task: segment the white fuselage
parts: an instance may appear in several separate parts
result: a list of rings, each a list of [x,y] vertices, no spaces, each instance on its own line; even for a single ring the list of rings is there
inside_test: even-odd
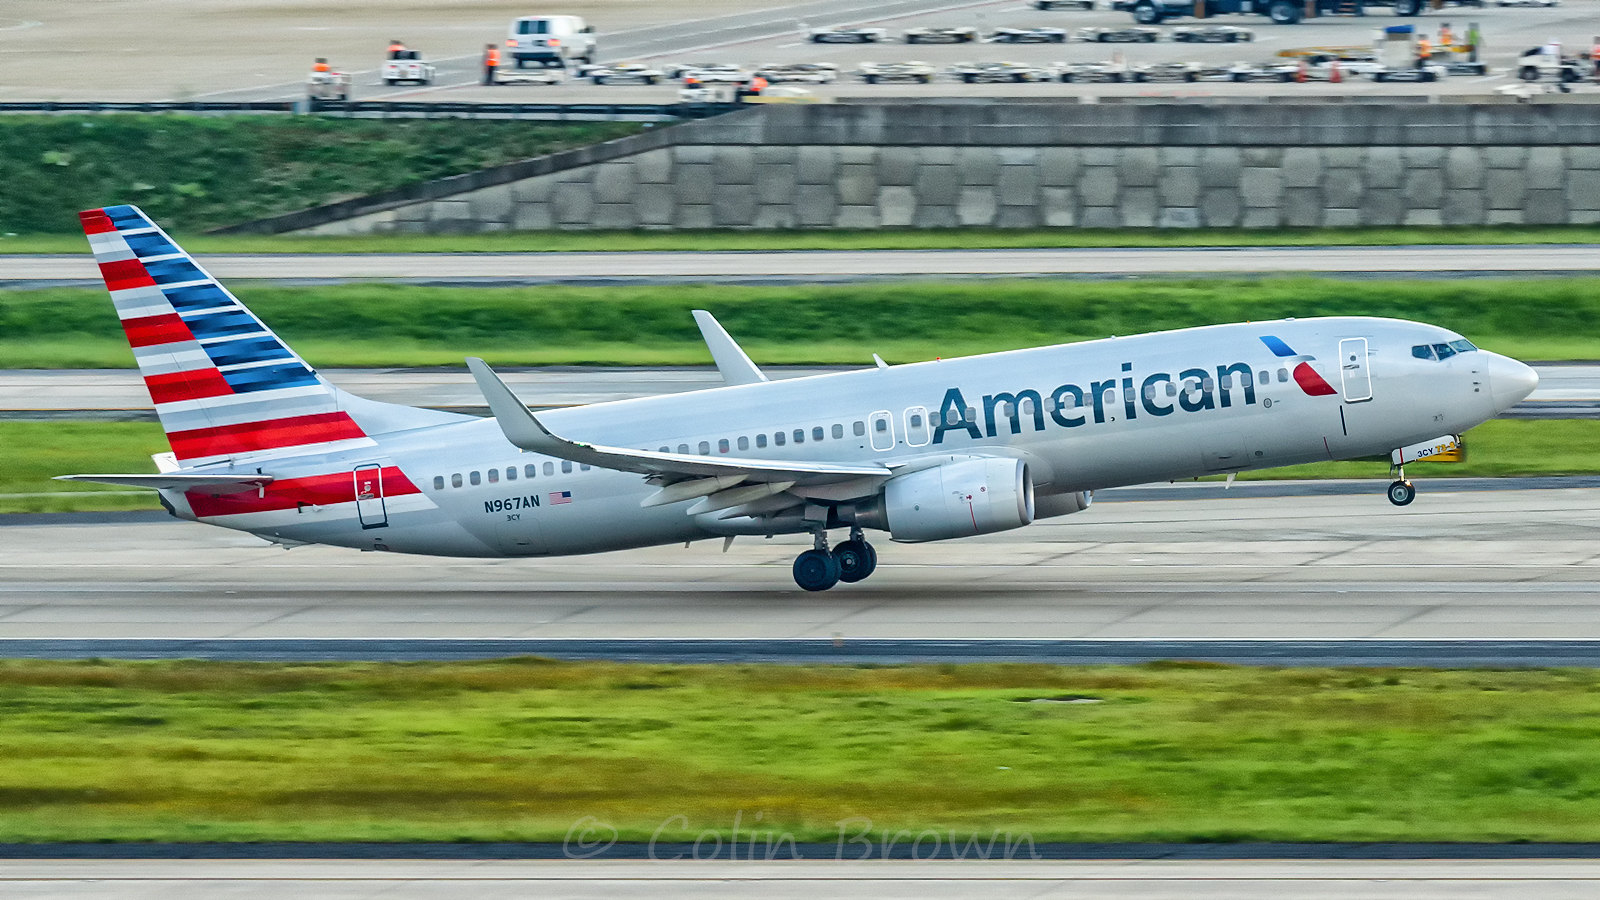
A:
[[[1442,360],[1417,358],[1412,348],[1461,339],[1436,326],[1380,318],[1323,318],[1220,325],[552,410],[539,418],[571,439],[623,448],[777,460],[884,463],[903,473],[974,455],[1025,459],[1040,497],[1140,483],[1373,455],[1480,424],[1527,393],[1495,389],[1493,375],[1526,368],[1498,354],[1471,350]],[[799,530],[774,521],[689,514],[690,501],[641,507],[656,489],[637,474],[583,466],[521,450],[509,443],[494,419],[464,419],[376,436],[377,446],[337,454],[249,460],[248,471],[263,470],[283,482],[334,472],[352,473],[348,499],[324,491],[292,508],[257,510],[191,503],[191,493],[162,492],[176,514],[257,534],[284,543],[306,542],[413,553],[479,557],[578,554],[744,533]],[[1332,393],[1310,392],[1295,373],[1303,362]]]

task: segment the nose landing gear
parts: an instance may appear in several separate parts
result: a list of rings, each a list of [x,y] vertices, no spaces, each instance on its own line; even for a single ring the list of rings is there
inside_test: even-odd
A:
[[[841,582],[852,583],[860,581],[871,575],[876,568],[877,554],[871,544],[865,541],[859,528],[853,528],[849,539],[830,552],[825,531],[816,532],[814,539],[814,548],[801,553],[793,564],[793,576],[798,586],[808,591],[826,591]]]

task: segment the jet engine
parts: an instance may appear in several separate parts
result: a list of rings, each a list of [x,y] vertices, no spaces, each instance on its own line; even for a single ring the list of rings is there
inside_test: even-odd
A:
[[[947,539],[1008,530],[1030,524],[1034,518],[1034,493],[1027,463],[1018,459],[985,457],[960,460],[898,476],[886,482],[883,499],[883,514],[893,540],[913,542]]]
[[[1078,491],[1036,497],[1035,505],[1035,519],[1042,519],[1060,516],[1083,511],[1093,504],[1093,491]]]

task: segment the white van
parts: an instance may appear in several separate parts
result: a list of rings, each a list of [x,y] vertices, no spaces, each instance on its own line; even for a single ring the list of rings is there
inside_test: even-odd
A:
[[[512,22],[506,44],[510,56],[518,68],[523,68],[526,62],[537,62],[542,66],[565,66],[574,61],[586,64],[594,62],[596,54],[595,29],[578,16],[560,15],[556,16],[531,16],[519,18]]]

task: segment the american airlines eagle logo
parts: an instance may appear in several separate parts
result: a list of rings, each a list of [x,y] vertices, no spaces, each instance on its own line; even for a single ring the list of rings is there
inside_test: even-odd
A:
[[[1308,364],[1316,357],[1309,355],[1298,354],[1276,336],[1260,336],[1261,340],[1274,354],[1286,363],[1291,362],[1296,363],[1292,373],[1295,381],[1308,396],[1324,396],[1336,394],[1335,389]]]

